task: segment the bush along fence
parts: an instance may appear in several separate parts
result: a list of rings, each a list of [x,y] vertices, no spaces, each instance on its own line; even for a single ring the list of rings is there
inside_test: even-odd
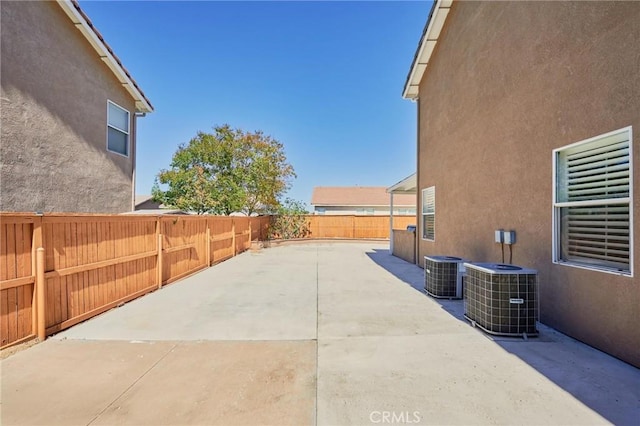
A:
[[[279,233],[270,232],[270,223],[276,230],[277,217],[239,217],[168,215],[164,216],[51,214],[43,215],[1,213],[0,219],[0,349],[38,337],[41,341],[48,335],[58,332],[105,311],[167,285],[195,272],[230,258],[249,249],[252,241],[265,240],[283,235],[287,238],[389,238],[389,216],[306,216],[285,222]],[[399,229],[415,221],[415,217],[398,217],[393,219]],[[290,223],[305,232],[293,234],[285,227]]]

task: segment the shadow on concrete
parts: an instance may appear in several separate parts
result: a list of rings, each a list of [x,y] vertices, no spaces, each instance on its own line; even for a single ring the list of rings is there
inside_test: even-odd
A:
[[[408,262],[398,257],[391,255],[389,250],[383,249],[375,249],[365,254],[377,264],[408,285],[425,297],[429,297],[424,290],[424,270],[418,266]],[[441,306],[441,308],[457,319],[466,323],[469,323],[464,317],[464,308],[462,300],[455,300],[430,298]]]
[[[577,341],[551,328],[539,323],[539,337],[526,340],[521,338],[493,336],[476,329],[480,333],[509,353],[516,356],[611,423],[618,425],[638,425],[640,417],[640,370],[624,362],[587,345]],[[374,249],[366,253],[371,260],[417,291],[424,297],[429,297],[424,291],[423,269],[390,254],[389,250]],[[455,319],[469,323],[464,317],[464,302],[460,300],[452,300],[431,298]]]

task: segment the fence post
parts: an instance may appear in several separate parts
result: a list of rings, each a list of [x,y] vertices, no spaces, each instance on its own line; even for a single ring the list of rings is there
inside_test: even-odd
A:
[[[252,220],[250,216],[248,220],[249,228],[249,247],[251,247],[252,237]]]
[[[209,225],[209,221],[207,218],[206,225],[206,251],[207,267],[211,267],[211,249],[210,244],[211,246],[210,230]]]
[[[236,242],[235,223],[235,219],[231,218],[232,224],[232,244],[233,252],[232,250],[233,255],[231,256],[235,256],[236,254]]]
[[[163,280],[163,238],[161,226],[162,226],[162,220],[159,215],[156,220],[156,231],[157,253],[157,281],[158,289],[161,289]]]
[[[356,223],[355,225],[356,219],[356,215],[352,216],[352,223],[351,236],[352,240],[355,236],[355,231]]]
[[[262,241],[266,241],[269,231],[270,220],[271,216],[270,215],[262,218],[261,223],[261,229],[260,234],[261,232],[260,238]]]
[[[271,230],[271,226],[272,216],[270,215],[271,216],[267,216],[265,227],[265,233],[263,239],[266,240],[270,239]]]
[[[31,334],[38,335],[38,303],[37,296],[38,298],[37,283],[37,248],[43,247],[42,216],[39,215],[34,218],[32,234],[32,245],[31,243],[32,251],[31,256],[32,258],[31,273],[35,278],[31,303],[32,309],[32,323]]]
[[[43,247],[38,247],[36,253],[36,287],[35,291],[37,296],[37,302],[36,307],[37,311],[37,336],[40,341],[44,341],[45,337],[45,251]]]
[[[162,288],[163,276],[163,235],[158,233],[157,246],[157,257],[158,255],[157,268],[158,268],[157,273],[158,289]]]
[[[158,289],[160,289],[162,285],[162,244],[161,237],[162,239],[161,228],[161,217],[157,215],[156,220],[156,230],[155,232],[157,257],[156,268],[157,266],[156,274],[156,278]]]

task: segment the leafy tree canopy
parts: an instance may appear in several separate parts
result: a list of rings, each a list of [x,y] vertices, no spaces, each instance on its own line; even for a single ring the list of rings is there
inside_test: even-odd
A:
[[[246,132],[240,129],[233,129],[227,124],[215,127],[213,133],[200,132],[186,144],[182,144],[174,155],[169,169],[160,171],[158,175],[152,191],[153,199],[166,205],[200,214],[208,213],[228,215],[234,212],[242,212],[248,215],[277,211],[280,206],[279,200],[290,187],[290,181],[296,176],[293,168],[287,161],[282,143],[260,131]],[[161,183],[166,190],[161,189]]]

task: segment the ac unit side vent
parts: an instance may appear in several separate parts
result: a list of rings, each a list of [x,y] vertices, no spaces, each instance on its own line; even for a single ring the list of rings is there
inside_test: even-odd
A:
[[[534,336],[538,334],[537,328],[538,314],[538,280],[537,271],[513,265],[495,264],[465,263],[466,273],[464,292],[464,303],[465,317],[475,325],[481,328],[490,334],[508,336]]]
[[[457,299],[461,299],[463,295],[464,259],[450,256],[425,256],[424,260],[425,280],[425,292],[429,295],[436,298]]]

